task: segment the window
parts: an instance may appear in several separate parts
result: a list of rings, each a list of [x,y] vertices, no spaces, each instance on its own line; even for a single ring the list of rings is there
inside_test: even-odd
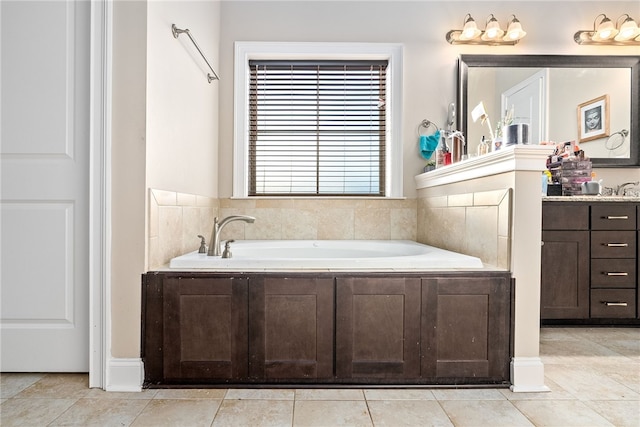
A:
[[[249,143],[249,196],[302,195],[322,196],[349,195],[354,196],[385,196],[385,157],[386,121],[385,94],[387,61],[265,61],[250,61],[249,108],[250,114]]]
[[[401,89],[400,71],[401,49],[399,45],[300,43],[253,43],[237,42],[236,49],[234,179],[234,197],[271,196],[340,196],[398,197],[402,195],[402,149],[400,136],[393,124],[400,123],[399,112]]]

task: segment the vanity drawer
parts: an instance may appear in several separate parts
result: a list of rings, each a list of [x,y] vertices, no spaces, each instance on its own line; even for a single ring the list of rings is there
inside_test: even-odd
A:
[[[636,314],[636,293],[635,289],[593,289],[591,292],[591,318],[635,318]]]
[[[591,231],[591,258],[636,258],[636,231]]]
[[[568,202],[544,202],[542,212],[542,230],[589,230],[589,206],[586,204],[572,204]]]
[[[591,288],[636,288],[636,259],[591,259]]]
[[[636,230],[636,217],[635,206],[631,204],[619,203],[605,203],[601,204],[593,204],[591,208],[591,230]]]

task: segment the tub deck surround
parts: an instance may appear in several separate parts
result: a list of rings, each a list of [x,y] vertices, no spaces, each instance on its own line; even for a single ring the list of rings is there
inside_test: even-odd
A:
[[[512,391],[525,392],[550,391],[544,383],[544,366],[539,356],[540,306],[540,260],[542,197],[540,183],[540,173],[545,169],[547,157],[554,147],[533,145],[515,145],[481,156],[418,175],[415,179],[418,191],[418,241],[433,245],[429,232],[420,232],[433,228],[433,221],[426,215],[433,211],[447,209],[445,230],[463,230],[480,216],[482,210],[474,210],[473,214],[457,207],[462,200],[472,207],[475,200],[493,192],[510,191],[512,195],[508,212],[506,243],[500,229],[504,224],[499,213],[495,216],[486,216],[484,220],[476,223],[476,229],[487,227],[496,230],[496,237],[508,251],[506,268],[511,271],[516,283],[514,299],[514,348],[511,377]],[[460,238],[463,244],[474,245],[478,237],[471,227]]]
[[[508,387],[511,349],[511,297],[513,281],[509,272],[484,270],[469,272],[442,271],[432,272],[322,272],[314,271],[264,272],[158,271],[143,275],[142,358],[145,363],[145,387],[292,387],[321,387],[362,385],[400,387],[443,385],[460,387],[483,385]]]
[[[171,259],[168,269],[179,270],[245,271],[272,271],[276,270],[303,271],[311,269],[317,270],[374,271],[386,270],[415,271],[465,269],[484,269],[483,264],[479,258],[465,255],[410,241],[384,240],[247,240],[233,242],[230,246],[233,254],[231,258],[213,257],[196,251]]]

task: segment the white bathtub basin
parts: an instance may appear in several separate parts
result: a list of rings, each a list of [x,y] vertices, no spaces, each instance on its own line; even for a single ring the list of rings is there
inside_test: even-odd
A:
[[[169,268],[183,270],[203,269],[244,271],[259,270],[301,270],[310,269],[343,270],[377,270],[381,269],[402,270],[465,269],[484,268],[479,258],[461,254],[405,240],[242,240],[231,243],[232,258],[213,257],[193,252],[174,258],[170,262]]]

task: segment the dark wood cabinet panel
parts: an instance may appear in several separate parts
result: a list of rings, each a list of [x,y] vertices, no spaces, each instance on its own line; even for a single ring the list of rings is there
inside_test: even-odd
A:
[[[422,333],[421,368],[423,377],[440,378],[448,378],[459,377],[491,379],[495,381],[503,381],[509,378],[510,314],[510,281],[485,278],[471,280],[458,278],[434,278],[423,280],[422,295]]]
[[[333,377],[333,325],[334,288],[333,279],[328,278],[322,279],[299,277],[264,277],[251,279],[249,304],[251,308],[250,330],[250,378],[255,379],[287,379],[291,380],[324,379]]]
[[[634,259],[636,256],[636,231],[621,230],[611,230],[607,231],[591,231],[591,258],[629,258]]]
[[[541,319],[585,319],[589,317],[589,271],[590,267],[589,244],[589,231],[542,231],[543,241],[541,263]]]
[[[338,378],[418,378],[420,374],[420,365],[419,361],[421,285],[420,278],[338,278],[336,285],[336,373]]]
[[[591,289],[591,316],[595,318],[633,318],[636,313],[636,295],[634,289]]]
[[[542,218],[542,230],[589,230],[589,205],[584,203],[577,204],[569,202],[561,202],[559,203],[546,203],[543,205]]]
[[[246,378],[248,372],[247,357],[248,339],[247,335],[248,315],[247,299],[248,281],[243,278],[213,278],[178,277],[165,279],[164,284],[163,314],[164,324],[163,332],[164,358],[163,370],[164,378],[171,380],[232,379]]]
[[[591,205],[591,230],[636,230],[636,209],[633,204],[623,203],[595,203]]]

